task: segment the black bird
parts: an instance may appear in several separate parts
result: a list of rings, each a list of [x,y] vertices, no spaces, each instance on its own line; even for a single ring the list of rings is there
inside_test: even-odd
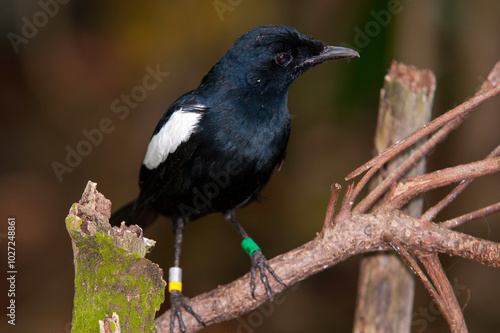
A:
[[[175,254],[174,265],[169,272],[169,290],[171,294],[171,332],[177,317],[181,331],[185,331],[181,313],[182,306],[204,325],[203,321],[184,301],[181,291],[180,251],[185,224],[210,213],[221,212],[226,220],[232,223],[243,239],[242,246],[252,259],[250,294],[254,295],[256,273],[258,269],[268,297],[272,299],[272,291],[267,280],[266,269],[279,283],[284,284],[274,272],[258,247],[235,219],[235,209],[258,199],[261,191],[269,180],[274,170],[283,163],[290,132],[290,120],[287,104],[288,89],[296,78],[310,68],[331,59],[359,57],[357,52],[347,48],[328,46],[322,42],[301,34],[293,28],[282,26],[259,26],[240,36],[232,46],[217,62],[203,79],[197,88],[183,95],[167,108],[155,129],[148,146],[140,172],[140,196],[111,216],[111,222],[116,225],[122,221],[147,227],[161,214],[172,219],[175,236]]]

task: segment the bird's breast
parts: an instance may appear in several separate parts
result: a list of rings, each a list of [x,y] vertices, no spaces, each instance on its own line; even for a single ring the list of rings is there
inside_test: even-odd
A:
[[[221,142],[225,146],[225,150],[243,163],[246,163],[257,170],[262,170],[267,172],[269,168],[274,168],[276,164],[280,163],[285,151],[290,131],[290,122],[287,110],[273,110],[273,113],[260,107],[258,110],[248,111],[246,114],[237,116],[226,122],[223,130],[219,133]]]

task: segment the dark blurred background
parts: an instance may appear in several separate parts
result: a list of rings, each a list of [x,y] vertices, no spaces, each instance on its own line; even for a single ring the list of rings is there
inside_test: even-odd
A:
[[[434,115],[442,113],[472,96],[500,56],[500,1],[372,1],[368,2],[312,0],[250,1],[239,0],[191,1],[105,1],[59,0],[23,1],[3,0],[0,6],[0,104],[0,196],[2,259],[6,250],[7,217],[16,217],[17,227],[16,327],[8,326],[4,314],[0,322],[1,332],[70,332],[74,272],[71,245],[63,221],[72,203],[78,201],[88,179],[98,183],[98,190],[112,201],[114,210],[138,195],[138,172],[151,134],[164,109],[181,94],[196,87],[203,76],[239,35],[255,26],[265,24],[286,24],[332,45],[351,46],[359,51],[362,58],[327,63],[308,72],[291,85],[289,107],[293,120],[287,159],[282,171],[276,173],[265,190],[266,201],[237,211],[241,222],[270,258],[307,242],[320,230],[333,181],[345,185],[344,176],[371,157],[379,94],[386,71],[393,59],[433,71],[438,78]],[[242,318],[208,328],[205,332],[351,332],[354,311],[359,258],[352,258],[285,291],[279,302],[269,303]],[[194,296],[239,277],[250,269],[249,259],[239,246],[240,239],[230,225],[216,214],[187,226],[182,260],[186,296]],[[462,305],[467,301],[467,289],[471,296],[464,314],[471,332],[492,332],[498,330],[500,309],[500,271],[458,258],[443,257],[444,266]],[[484,104],[430,156],[429,168],[433,170],[483,158],[500,142],[500,96]],[[454,217],[500,200],[500,174],[477,180],[438,220]],[[447,332],[447,326],[417,281],[413,332]],[[170,221],[161,218],[145,235],[158,241],[149,258],[167,270],[173,258],[173,246]],[[499,214],[470,223],[458,230],[500,242],[500,218]],[[425,196],[426,205],[432,205],[447,192],[435,191]],[[2,277],[1,306],[5,310],[7,285]],[[149,79],[148,91],[142,82],[151,71],[159,73],[154,80]],[[78,150],[85,156],[75,157],[66,162],[69,150]],[[84,133],[94,133],[102,127],[90,146]]]

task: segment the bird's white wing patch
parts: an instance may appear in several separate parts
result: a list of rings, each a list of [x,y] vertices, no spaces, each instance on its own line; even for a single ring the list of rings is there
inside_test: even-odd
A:
[[[150,170],[157,167],[166,160],[168,155],[176,150],[181,143],[187,141],[195,129],[202,115],[200,112],[190,112],[182,108],[172,114],[170,118],[164,125],[159,132],[154,135],[151,139],[147,149],[143,164]],[[187,110],[202,110],[201,105],[197,105]]]

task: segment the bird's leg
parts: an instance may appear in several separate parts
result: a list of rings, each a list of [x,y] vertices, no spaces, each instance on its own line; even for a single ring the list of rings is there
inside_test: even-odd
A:
[[[169,268],[169,280],[168,289],[170,293],[171,312],[170,323],[170,332],[174,332],[175,323],[176,317],[179,322],[179,327],[181,332],[186,332],[186,328],[182,318],[182,311],[181,307],[185,309],[189,313],[196,318],[197,321],[204,326],[206,326],[202,319],[186,302],[181,292],[182,290],[182,270],[180,267],[180,258],[185,222],[183,219],[179,218],[174,222],[175,238],[175,242],[174,267]]]
[[[270,273],[275,280],[286,287],[286,285],[277,275],[272,268],[256,243],[248,235],[236,219],[234,210],[230,210],[224,213],[224,218],[232,224],[243,239],[241,246],[250,257],[252,265],[251,270],[251,276],[250,289],[252,297],[255,299],[254,291],[256,286],[255,281],[257,270],[259,271],[261,280],[265,288],[267,297],[272,300],[273,293],[268,281],[266,270]]]

